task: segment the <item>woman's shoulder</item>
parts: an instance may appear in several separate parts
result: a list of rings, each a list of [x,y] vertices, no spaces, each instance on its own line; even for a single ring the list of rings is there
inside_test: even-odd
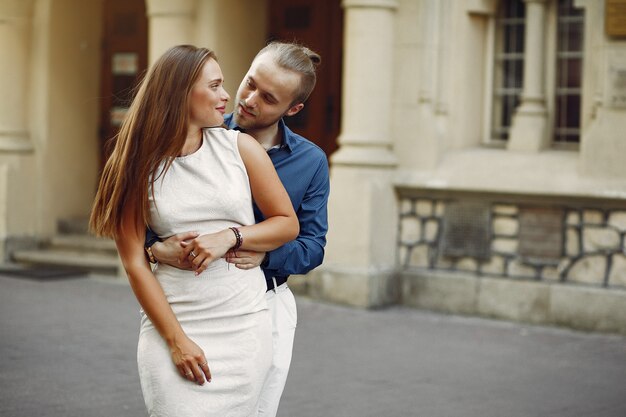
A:
[[[263,148],[258,142],[257,140],[248,134],[242,132],[238,132],[239,134],[237,138],[237,144],[240,152],[246,152],[261,153],[266,154],[266,152]]]
[[[237,139],[240,132],[222,127],[212,127],[210,128],[204,128],[203,133],[204,141],[215,146],[220,146],[230,148],[237,147]]]
[[[221,127],[212,127],[203,129],[203,139],[208,151],[210,148],[212,153],[217,153],[221,155],[230,154],[239,154],[239,142],[238,137],[241,136],[240,132],[236,130],[232,130]]]
[[[237,138],[239,131],[233,130],[221,126],[216,127],[211,127],[203,128],[203,134],[205,138],[223,138],[233,140]]]

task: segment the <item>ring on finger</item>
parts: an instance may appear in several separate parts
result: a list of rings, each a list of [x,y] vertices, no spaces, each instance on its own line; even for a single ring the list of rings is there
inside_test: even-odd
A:
[[[194,259],[197,255],[192,251],[191,250],[190,254]]]
[[[188,376],[192,376],[194,374],[192,372],[188,372],[184,375]]]
[[[204,362],[198,365],[201,367],[203,367],[207,365],[207,362]]]

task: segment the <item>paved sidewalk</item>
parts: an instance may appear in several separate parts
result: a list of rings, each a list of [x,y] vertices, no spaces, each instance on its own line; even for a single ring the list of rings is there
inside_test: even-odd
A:
[[[622,417],[626,416],[626,337],[590,334],[486,320],[441,315],[397,307],[379,311],[358,310],[299,299],[299,321],[292,370],[279,413],[280,417],[348,416],[353,417]],[[135,356],[138,326],[138,305],[127,284],[88,278],[42,282],[0,276],[0,417],[146,417],[137,375]]]

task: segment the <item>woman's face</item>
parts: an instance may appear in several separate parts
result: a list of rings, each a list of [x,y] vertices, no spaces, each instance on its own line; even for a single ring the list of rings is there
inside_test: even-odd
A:
[[[215,59],[211,58],[203,65],[200,76],[192,88],[190,95],[189,105],[190,109],[190,128],[196,129],[222,125],[224,120],[225,106],[230,97],[223,87],[223,76],[219,65]]]

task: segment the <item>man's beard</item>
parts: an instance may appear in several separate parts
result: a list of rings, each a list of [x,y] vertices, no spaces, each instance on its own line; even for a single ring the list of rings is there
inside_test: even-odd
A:
[[[246,130],[257,130],[265,128],[270,126],[278,122],[284,115],[282,115],[274,120],[267,121],[259,120],[257,117],[259,116],[258,112],[250,109],[245,105],[244,100],[239,99],[237,107],[233,113],[234,120],[238,126]],[[239,116],[239,105],[248,113],[256,118],[249,121],[244,114],[244,116]]]

